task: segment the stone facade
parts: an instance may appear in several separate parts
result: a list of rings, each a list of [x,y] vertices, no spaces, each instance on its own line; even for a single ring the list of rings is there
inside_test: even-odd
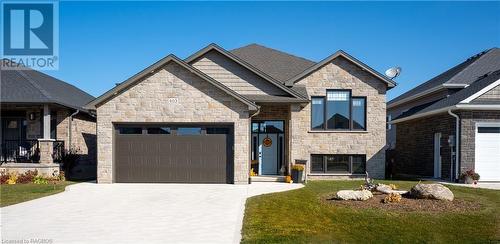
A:
[[[307,171],[309,179],[335,177],[340,175],[310,175],[310,166],[311,154],[361,154],[366,155],[366,167],[369,174],[376,178],[383,178],[385,173],[386,118],[386,96],[387,84],[342,57],[339,57],[299,81],[297,85],[305,86],[309,96],[326,96],[326,89],[347,89],[352,91],[352,96],[365,96],[367,100],[367,130],[358,132],[352,131],[329,131],[311,132],[311,105],[292,105],[290,121],[291,146],[290,150],[292,163],[298,159],[308,160]]]
[[[151,122],[169,123],[173,122],[192,123],[230,123],[234,125],[234,182],[238,184],[248,184],[250,137],[249,139],[250,123],[248,106],[177,64],[170,62],[154,73],[137,82],[127,89],[111,98],[104,103],[97,106],[98,156],[98,183],[113,183],[113,136],[115,123],[129,122],[136,122],[140,123]],[[177,102],[170,102],[172,98]]]
[[[249,70],[215,50],[212,50],[192,62],[193,67],[197,68],[209,76],[225,85],[235,91],[241,94],[260,94],[283,95],[287,93]]]
[[[500,104],[500,85],[493,88],[480,96],[472,101],[472,103],[479,103],[483,102],[488,103],[494,102],[495,103]]]

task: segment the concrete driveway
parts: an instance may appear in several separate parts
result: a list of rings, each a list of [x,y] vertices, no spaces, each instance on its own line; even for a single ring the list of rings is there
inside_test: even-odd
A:
[[[238,243],[241,238],[241,229],[245,202],[247,197],[267,193],[296,189],[303,186],[298,184],[272,183],[254,183],[250,185],[180,184],[103,184],[82,183],[67,187],[65,192],[58,194],[6,207],[1,208],[1,236],[2,242],[18,240],[22,241],[35,239],[43,241],[37,243]]]

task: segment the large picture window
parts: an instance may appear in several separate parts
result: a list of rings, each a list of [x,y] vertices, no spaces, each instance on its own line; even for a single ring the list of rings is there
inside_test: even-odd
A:
[[[317,154],[312,154],[311,157],[311,173],[326,173],[365,174],[366,170],[366,155],[349,155],[335,154],[331,155]]]
[[[350,90],[327,90],[326,97],[312,97],[311,114],[311,128],[314,130],[366,130],[366,105],[367,107],[366,97],[352,97]]]

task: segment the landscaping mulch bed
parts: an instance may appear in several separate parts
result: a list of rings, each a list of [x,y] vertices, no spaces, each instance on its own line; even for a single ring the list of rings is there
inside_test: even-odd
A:
[[[322,201],[332,205],[356,208],[359,209],[369,209],[367,208],[380,209],[394,212],[456,212],[477,211],[481,209],[481,205],[479,203],[460,199],[455,199],[451,202],[449,201],[445,201],[426,199],[416,199],[403,196],[401,202],[397,203],[383,203],[383,200],[386,194],[375,192],[373,198],[365,201],[352,201],[338,200],[335,198],[335,194],[329,194],[323,197]]]

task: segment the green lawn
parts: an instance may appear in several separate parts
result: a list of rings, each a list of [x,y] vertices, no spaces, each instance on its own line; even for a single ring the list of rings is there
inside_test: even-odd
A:
[[[256,196],[247,200],[243,228],[243,243],[381,243],[495,243],[500,242],[500,191],[461,187],[449,187],[454,193],[456,198],[469,200],[476,199],[482,206],[480,211],[461,213],[442,213],[392,212],[376,209],[358,209],[336,206],[320,200],[321,196],[343,189],[353,189],[362,185],[361,181],[314,181],[309,183],[302,189],[287,192]],[[417,183],[406,181],[381,181],[385,183],[393,183],[404,189],[408,189]]]
[[[54,185],[52,183],[41,185],[31,183],[27,184],[0,185],[0,207],[2,207],[22,202],[27,201],[46,196],[58,193],[63,192],[66,186],[75,183],[70,181],[66,181],[62,182],[59,182]]]

